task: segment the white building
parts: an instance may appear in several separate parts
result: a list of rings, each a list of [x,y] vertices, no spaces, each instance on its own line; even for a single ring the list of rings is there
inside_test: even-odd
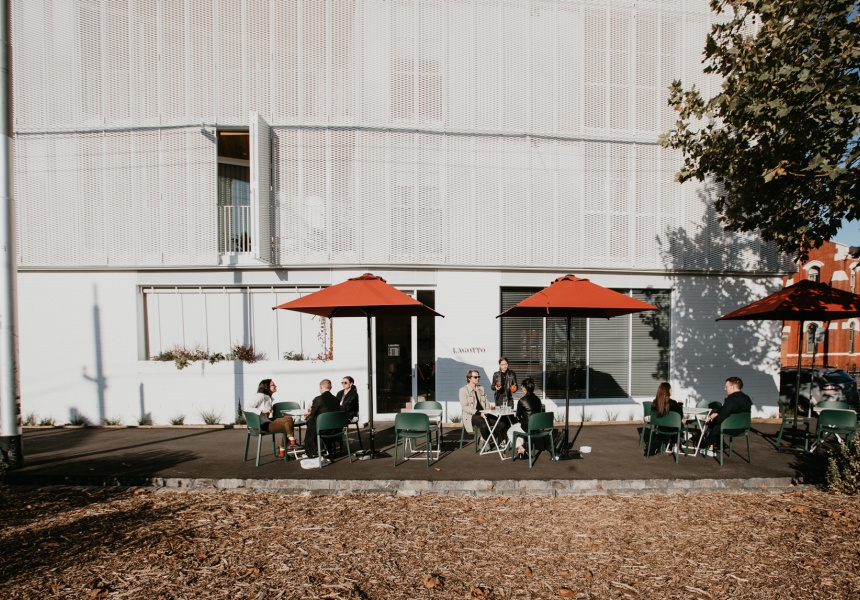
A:
[[[486,384],[503,353],[520,377],[531,373],[550,405],[563,397],[563,336],[558,322],[495,319],[502,310],[568,272],[661,305],[660,315],[575,323],[575,415],[599,420],[635,418],[664,378],[673,384],[676,399],[721,399],[726,376],[741,376],[759,414],[775,414],[780,323],[716,323],[714,318],[778,288],[790,263],[756,236],[725,234],[713,214],[714,186],[674,183],[680,158],[655,143],[675,118],[666,101],[668,84],[678,77],[710,94],[718,83],[701,75],[701,53],[712,16],[703,0],[13,0],[14,165],[18,228],[21,391],[23,412],[64,423],[80,415],[94,423],[108,419],[200,422],[205,411],[232,422],[238,401],[267,376],[279,382],[278,400],[311,400],[321,379],[354,375],[359,391],[366,390],[365,322],[359,318],[325,322],[270,307],[364,272],[373,272],[444,314],[444,320],[377,319],[374,332],[374,371],[378,418],[394,412],[412,397],[428,395],[446,403],[449,418],[458,414],[457,392],[468,368],[478,367]],[[251,345],[269,359],[261,362],[198,362],[183,370],[147,359],[174,346],[228,354],[233,344]],[[282,360],[287,351],[331,360]]]

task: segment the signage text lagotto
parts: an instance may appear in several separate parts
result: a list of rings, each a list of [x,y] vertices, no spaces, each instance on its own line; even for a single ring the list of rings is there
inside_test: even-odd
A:
[[[464,347],[458,348],[453,348],[453,353],[458,354],[482,354],[486,353],[486,349],[479,347]]]

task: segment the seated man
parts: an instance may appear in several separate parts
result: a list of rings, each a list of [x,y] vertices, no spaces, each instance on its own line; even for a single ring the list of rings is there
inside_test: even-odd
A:
[[[340,410],[340,405],[337,399],[331,392],[332,385],[330,380],[325,379],[320,382],[319,387],[320,395],[315,398],[305,414],[306,422],[306,435],[304,444],[307,458],[313,458],[317,457],[317,434],[316,419],[319,414],[330,412],[335,412]]]
[[[721,423],[732,414],[747,413],[751,413],[752,402],[748,395],[742,392],[743,383],[741,379],[737,377],[729,377],[726,381],[724,388],[727,394],[725,401],[719,412],[713,412],[710,416],[707,423],[707,443],[710,447],[701,451],[708,456],[716,456],[715,445],[719,440]]]
[[[490,410],[490,403],[483,387],[477,384],[481,377],[477,370],[471,369],[467,372],[467,384],[459,389],[459,399],[462,409],[462,419],[467,432],[474,432],[473,427],[478,427],[484,439],[489,439],[491,426],[499,418],[495,415],[489,414],[482,414],[480,410]],[[508,419],[503,419],[496,427],[495,434],[497,440],[504,440],[509,424]]]

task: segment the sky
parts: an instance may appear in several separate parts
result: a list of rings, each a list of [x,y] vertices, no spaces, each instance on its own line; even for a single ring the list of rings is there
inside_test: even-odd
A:
[[[842,226],[832,240],[833,241],[838,242],[852,246],[860,246],[860,222],[843,220]]]

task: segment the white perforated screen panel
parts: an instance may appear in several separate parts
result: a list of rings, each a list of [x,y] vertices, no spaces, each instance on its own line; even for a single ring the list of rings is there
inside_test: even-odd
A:
[[[779,269],[787,266],[771,245],[722,232],[710,206],[717,192],[711,186],[673,183],[679,157],[656,146],[657,136],[675,120],[666,102],[667,86],[676,77],[711,93],[720,82],[701,73],[702,46],[712,19],[706,0],[648,2],[624,0],[338,0],[12,0],[16,175],[21,266],[108,266],[217,264],[215,129],[247,127],[250,110],[271,127],[271,135],[256,138],[256,256],[279,265],[368,264],[640,269]]]

